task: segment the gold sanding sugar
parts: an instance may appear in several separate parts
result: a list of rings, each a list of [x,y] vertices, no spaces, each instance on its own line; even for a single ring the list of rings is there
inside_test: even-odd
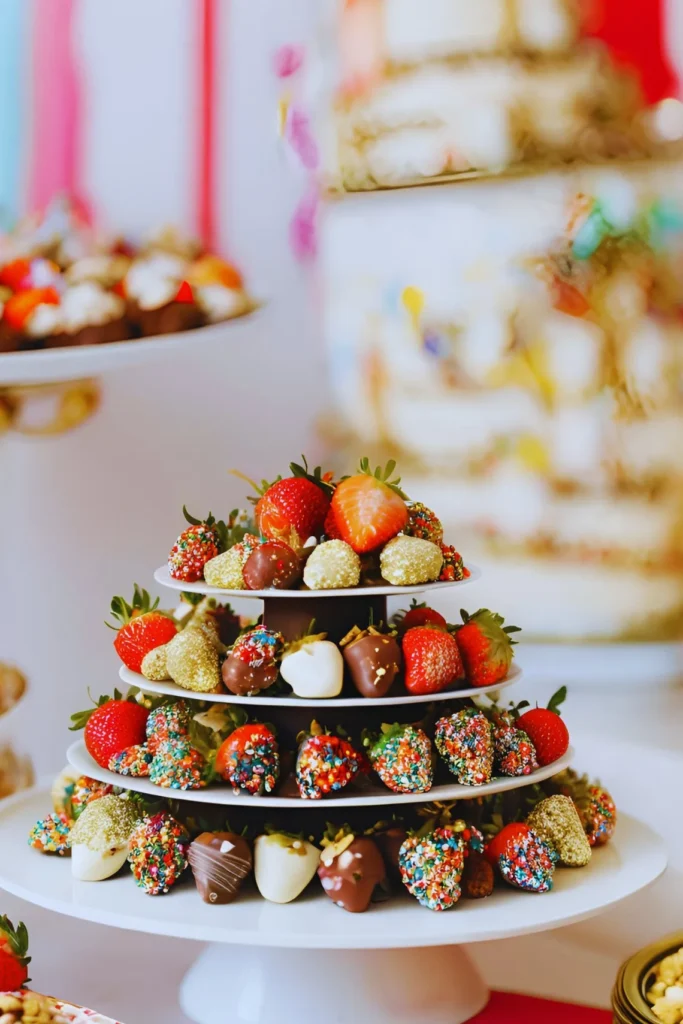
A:
[[[139,816],[132,801],[114,795],[107,795],[87,805],[75,824],[71,832],[71,845],[84,845],[93,850],[106,850],[127,843]]]
[[[683,947],[676,952],[666,957],[655,966],[654,971],[655,981],[648,991],[647,996],[651,1004],[654,1015],[664,1024],[681,1024],[683,1020]]]
[[[554,846],[563,865],[570,867],[583,867],[590,861],[592,852],[577,810],[571,798],[561,795],[554,795],[543,800],[537,805],[527,819],[527,824],[538,834],[540,838]]]
[[[443,554],[437,545],[429,541],[409,536],[398,536],[389,541],[382,551],[380,558],[381,575],[389,583],[399,586],[407,586],[434,581],[438,579],[443,563]]]
[[[304,582],[311,590],[348,588],[357,586],[360,580],[361,564],[358,554],[346,542],[339,540],[330,540],[316,546],[308,559],[304,571]]]

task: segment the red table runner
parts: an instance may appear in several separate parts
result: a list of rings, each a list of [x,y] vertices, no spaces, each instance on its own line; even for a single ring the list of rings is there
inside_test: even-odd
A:
[[[612,1012],[575,1005],[565,1004],[523,996],[498,992],[493,992],[488,1006],[484,1012],[472,1020],[471,1024],[612,1024]]]

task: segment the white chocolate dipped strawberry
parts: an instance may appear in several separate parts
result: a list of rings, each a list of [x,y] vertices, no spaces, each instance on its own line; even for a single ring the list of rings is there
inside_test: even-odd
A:
[[[291,643],[286,650],[281,663],[280,672],[283,678],[291,687],[296,696],[309,699],[323,699],[337,697],[342,691],[344,668],[344,660],[337,645],[326,639],[327,633],[308,635]]]
[[[135,804],[130,800],[114,795],[107,795],[87,805],[71,830],[71,868],[73,877],[81,881],[102,881],[115,875],[124,865],[128,857],[128,840],[134,828],[138,815]]]
[[[303,838],[289,835],[285,833],[270,833],[257,837],[254,844],[254,870],[257,887],[264,898],[274,903],[285,904],[295,900],[306,888],[316,874],[320,858],[320,849]]]

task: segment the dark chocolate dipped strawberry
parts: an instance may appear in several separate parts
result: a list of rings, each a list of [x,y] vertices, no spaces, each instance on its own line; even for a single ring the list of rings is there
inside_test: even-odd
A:
[[[386,870],[383,858],[375,841],[367,836],[356,836],[345,827],[322,840],[324,847],[321,857],[318,874],[325,892],[339,907],[352,913],[360,913],[366,911],[370,905],[376,888],[386,882]]]
[[[249,844],[244,837],[233,832],[203,832],[191,843],[188,857],[196,886],[203,901],[210,904],[228,904],[234,900],[242,883],[252,870],[252,856]]]
[[[361,695],[368,698],[382,697],[387,694],[402,667],[402,656],[400,647],[394,634],[383,632],[371,625],[363,631],[356,626],[341,642],[344,658],[354,685]]]
[[[259,625],[243,634],[238,638],[223,664],[222,671],[223,682],[228,690],[235,695],[246,696],[268,688],[277,681],[279,669],[278,663],[284,644],[282,634]]]
[[[282,541],[267,541],[255,548],[248,558],[242,570],[243,579],[247,590],[286,589],[293,587],[301,580],[303,572],[303,562],[299,554]]]

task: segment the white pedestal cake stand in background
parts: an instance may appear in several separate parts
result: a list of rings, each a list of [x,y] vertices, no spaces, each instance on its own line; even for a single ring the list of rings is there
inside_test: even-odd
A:
[[[190,885],[181,885],[163,898],[150,898],[136,888],[126,873],[101,884],[74,882],[64,861],[28,854],[25,840],[32,823],[45,813],[48,791],[39,789],[13,799],[0,808],[0,829],[3,839],[0,885],[16,895],[60,913],[153,934],[191,938],[211,943],[182,982],[181,1001],[187,1015],[199,1024],[296,1024],[309,1012],[324,1012],[326,1024],[463,1024],[484,1008],[489,994],[466,952],[468,944],[543,931],[584,919],[638,891],[659,876],[667,865],[664,845],[652,831],[629,817],[622,817],[613,843],[596,852],[588,870],[558,872],[554,892],[543,896],[499,889],[486,901],[462,901],[449,913],[431,913],[403,892],[357,916],[341,910],[319,889],[286,906],[269,903],[247,886],[236,902],[222,907],[206,905]],[[466,799],[530,785],[556,773],[571,761],[571,751],[561,760],[526,777],[496,780],[485,786],[436,785],[428,794],[397,794],[385,789],[349,791],[322,802],[282,796],[250,797],[217,787],[191,792],[168,791],[145,780],[122,778],[98,767],[79,741],[68,750],[71,765],[96,778],[155,796],[205,804],[328,810],[371,805],[387,809],[403,803],[429,803],[436,799]],[[222,592],[222,596],[263,597],[265,625],[291,630],[311,611],[339,635],[350,606],[361,626],[371,605],[378,622],[387,596],[400,594],[403,588],[377,587],[345,592]],[[375,707],[394,704],[395,697],[351,703]],[[322,715],[326,701],[296,701],[303,707],[314,705]],[[182,691],[187,701],[211,696]],[[428,697],[412,697],[416,708],[430,702]],[[283,698],[266,698],[273,711]],[[143,689],[155,690],[139,677],[134,677]],[[192,588],[201,593],[209,589],[198,583]]]

